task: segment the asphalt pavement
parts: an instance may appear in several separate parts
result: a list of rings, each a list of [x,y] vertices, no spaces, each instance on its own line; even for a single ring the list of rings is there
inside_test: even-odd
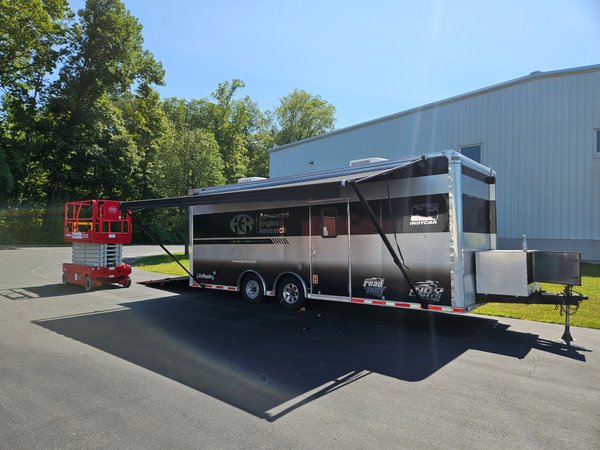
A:
[[[238,295],[188,288],[183,282],[152,287],[135,283],[165,276],[134,270],[131,288],[105,287],[86,294],[81,287],[60,285],[61,263],[70,260],[70,247],[1,249],[0,254],[0,449],[51,448],[435,448],[565,448],[600,449],[600,330],[573,327],[574,348],[561,343],[562,326],[499,318],[409,311],[314,301],[305,312],[289,312],[272,301],[257,305],[246,304]],[[126,247],[125,258],[161,252],[158,247]]]

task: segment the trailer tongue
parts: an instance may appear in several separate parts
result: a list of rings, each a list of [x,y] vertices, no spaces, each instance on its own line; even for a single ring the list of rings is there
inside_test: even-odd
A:
[[[572,287],[580,284],[580,255],[575,253],[527,252],[520,251],[506,252],[496,250],[495,172],[453,151],[446,151],[410,159],[375,163],[270,180],[247,180],[243,183],[192,190],[189,196],[122,202],[121,210],[183,206],[189,207],[190,257],[190,286],[239,292],[250,302],[256,303],[269,296],[276,296],[286,308],[300,308],[308,301],[320,300],[456,313],[467,312],[486,302],[538,303],[558,305],[566,314],[564,340],[570,345],[570,316],[585,297],[572,291]],[[541,291],[539,282],[564,284],[562,293],[552,294]]]

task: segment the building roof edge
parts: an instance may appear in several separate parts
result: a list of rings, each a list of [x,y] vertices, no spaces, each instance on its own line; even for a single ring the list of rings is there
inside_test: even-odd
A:
[[[318,140],[368,126],[373,124],[387,121],[401,117],[459,101],[472,97],[484,94],[527,82],[540,79],[584,73],[589,72],[600,71],[600,64],[584,66],[543,72],[539,71],[535,71],[527,75],[486,87],[448,98],[378,118],[363,122],[309,138],[287,144],[270,149],[268,153],[273,153],[299,145]]]

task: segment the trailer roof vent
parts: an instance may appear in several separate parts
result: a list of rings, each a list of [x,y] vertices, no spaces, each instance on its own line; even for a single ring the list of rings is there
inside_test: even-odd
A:
[[[256,177],[247,177],[238,179],[237,183],[245,183],[257,181],[265,180],[268,178],[262,177],[258,177],[254,176]]]
[[[380,162],[387,161],[387,159],[386,158],[374,157],[370,157],[366,158],[353,160],[351,160],[349,165],[350,167],[366,165],[375,163]]]

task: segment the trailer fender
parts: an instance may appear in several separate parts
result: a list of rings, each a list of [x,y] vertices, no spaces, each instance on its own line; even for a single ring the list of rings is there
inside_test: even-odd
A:
[[[263,288],[263,292],[265,293],[267,292],[267,288],[266,283],[264,279],[261,274],[256,271],[252,270],[246,270],[238,277],[237,284],[238,291],[241,291],[242,287],[242,281],[245,276],[251,273],[257,276],[261,281]]]
[[[298,278],[302,285],[304,293],[305,298],[308,298],[308,289],[306,284],[303,278],[298,274],[294,272],[284,272],[280,274],[279,274],[275,280],[273,287],[273,292],[277,292],[277,289],[279,282],[283,277],[288,276],[293,276],[297,278]]]

